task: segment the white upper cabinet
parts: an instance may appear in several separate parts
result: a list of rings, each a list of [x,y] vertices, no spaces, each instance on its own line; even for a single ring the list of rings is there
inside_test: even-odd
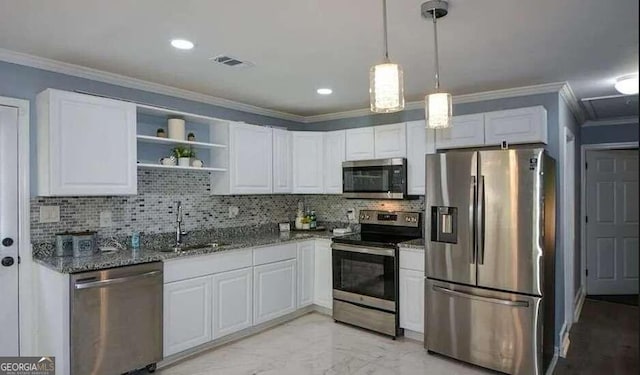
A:
[[[335,131],[324,133],[324,194],[342,194],[342,162],[346,160],[345,146],[346,134],[344,130],[339,131]]]
[[[350,129],[346,130],[346,160],[358,160],[375,159],[375,153],[374,148],[375,142],[374,127],[365,127],[363,128]]]
[[[436,149],[443,149],[485,146],[484,114],[479,114],[456,116],[452,117],[452,126],[449,128],[436,130]]]
[[[132,195],[137,193],[136,106],[131,103],[76,93],[48,89],[37,95],[37,108],[38,196]]]
[[[323,142],[324,134],[321,132],[291,132],[293,144],[293,192],[304,194],[320,194],[324,192],[323,181],[323,176],[324,172],[323,167],[324,151]]]
[[[544,107],[540,106],[531,107],[485,113],[485,145],[500,145],[503,141],[509,144],[538,143],[547,143],[547,113]]]
[[[222,178],[218,174],[212,175],[212,194],[272,194],[272,181],[273,177],[272,170],[273,162],[272,158],[273,146],[273,137],[271,128],[241,123],[229,123],[229,170]]]
[[[290,193],[293,191],[292,146],[292,137],[290,131],[279,129],[273,129],[273,193]]]
[[[387,125],[379,126],[374,127],[374,150],[375,158],[378,159],[400,157],[406,157],[406,128],[405,123]]]
[[[407,180],[408,186],[407,190],[409,195],[425,195],[425,155],[435,153],[435,131],[426,129],[424,120],[408,122],[406,126],[407,154]]]

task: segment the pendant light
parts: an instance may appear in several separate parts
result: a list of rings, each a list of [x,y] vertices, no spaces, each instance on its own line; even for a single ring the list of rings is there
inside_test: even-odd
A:
[[[400,111],[404,109],[403,77],[403,72],[401,68],[398,64],[391,63],[388,52],[387,27],[387,13],[386,0],[382,0],[383,12],[383,38],[384,58],[383,63],[371,67],[370,72],[370,107],[372,112],[379,113],[388,113]]]
[[[452,96],[448,93],[440,92],[439,71],[438,45],[437,30],[437,19],[446,16],[448,12],[448,2],[444,0],[431,0],[422,4],[421,9],[421,13],[424,18],[431,18],[433,22],[435,51],[434,55],[435,71],[435,93],[429,94],[425,96],[425,113],[426,127],[432,129],[439,129],[451,127],[452,109]]]

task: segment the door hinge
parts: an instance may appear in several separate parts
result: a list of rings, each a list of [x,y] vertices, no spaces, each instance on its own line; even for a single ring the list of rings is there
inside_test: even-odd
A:
[[[17,257],[18,263],[19,265],[21,262],[21,257],[19,256]]]
[[[587,268],[585,271],[586,276],[588,276],[589,271],[588,270]]]
[[[585,223],[588,223],[588,216],[585,216]]]
[[[588,163],[585,162],[585,169],[588,169]]]

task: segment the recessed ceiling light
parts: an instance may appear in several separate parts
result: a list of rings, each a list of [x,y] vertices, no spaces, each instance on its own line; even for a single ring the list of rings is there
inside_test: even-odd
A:
[[[332,89],[328,88],[319,88],[318,90],[317,88],[317,93],[321,95],[329,95],[333,93]]]
[[[171,45],[176,48],[178,49],[185,50],[189,50],[193,48],[194,47],[194,43],[188,40],[182,39],[175,39],[171,40]]]
[[[631,74],[627,75],[617,78],[616,82],[614,86],[617,91],[625,95],[629,95],[638,94],[639,90],[639,80],[637,72],[636,74]]]

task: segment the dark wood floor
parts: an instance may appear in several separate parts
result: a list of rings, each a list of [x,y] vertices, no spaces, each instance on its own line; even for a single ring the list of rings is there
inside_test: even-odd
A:
[[[570,334],[571,343],[566,359],[560,358],[556,367],[555,374],[588,375],[586,374],[613,375],[640,374],[639,347],[640,312],[638,307],[623,304],[586,299],[579,322],[573,324]]]

